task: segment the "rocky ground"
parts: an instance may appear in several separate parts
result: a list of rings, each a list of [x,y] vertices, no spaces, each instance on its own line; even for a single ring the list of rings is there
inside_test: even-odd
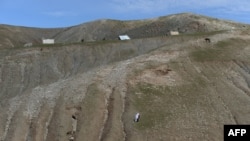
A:
[[[0,103],[0,140],[5,141],[38,141],[42,140],[51,141],[85,140],[92,141],[115,141],[119,140],[130,141],[135,141],[196,140],[205,140],[214,141],[223,140],[223,124],[249,124],[250,108],[250,55],[250,30],[233,30],[222,32],[199,35],[183,35],[172,37],[149,38],[120,42],[90,45],[75,45],[62,47],[44,48],[41,52],[40,48],[18,49],[10,53],[8,49],[1,55],[0,84],[1,88]],[[132,122],[136,111],[142,115],[138,123]],[[205,43],[204,37],[210,38],[212,43]]]

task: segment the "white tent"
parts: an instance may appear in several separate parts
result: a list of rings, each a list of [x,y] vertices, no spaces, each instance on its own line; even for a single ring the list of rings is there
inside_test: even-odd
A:
[[[42,43],[45,44],[54,44],[55,43],[54,39],[42,39]]]
[[[170,35],[179,35],[179,32],[177,31],[170,31]]]
[[[127,35],[119,35],[119,39],[122,40],[130,40],[130,37]]]

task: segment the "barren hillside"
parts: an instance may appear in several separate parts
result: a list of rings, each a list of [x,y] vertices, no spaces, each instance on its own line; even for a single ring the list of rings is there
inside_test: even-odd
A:
[[[84,140],[91,141],[183,141],[192,141],[201,140],[218,141],[223,140],[223,124],[250,124],[250,44],[250,30],[246,26],[242,28],[220,31],[209,31],[190,34],[183,34],[176,36],[165,36],[135,39],[126,41],[101,41],[81,43],[63,44],[48,46],[36,46],[28,48],[13,48],[1,49],[0,54],[0,141],[80,141]],[[141,115],[140,122],[133,122],[134,116],[138,111]],[[209,38],[212,42],[206,42],[204,38]],[[244,26],[239,23],[239,27]]]
[[[34,46],[41,44],[43,38],[54,38],[56,43],[78,43],[84,40],[85,42],[92,41],[113,40],[117,40],[119,35],[123,34],[127,34],[134,39],[150,37],[156,37],[169,35],[169,31],[177,31],[182,34],[199,33],[203,33],[215,31],[229,30],[236,29],[241,29],[250,26],[234,22],[229,21],[225,21],[213,18],[200,15],[196,15],[191,13],[183,13],[167,16],[159,17],[152,19],[141,20],[127,21],[123,21],[106,19],[89,22],[74,26],[62,28],[47,29],[24,27],[11,26],[5,25],[0,25],[0,49],[7,48],[19,47],[23,47],[27,43],[33,43]]]
[[[0,23],[0,49],[11,48],[18,47],[22,47],[27,43],[33,43],[34,45],[41,44],[42,42],[42,38],[52,38],[53,35],[59,32],[64,29],[57,28],[59,29],[46,29],[38,28],[24,27],[5,25],[1,25]]]

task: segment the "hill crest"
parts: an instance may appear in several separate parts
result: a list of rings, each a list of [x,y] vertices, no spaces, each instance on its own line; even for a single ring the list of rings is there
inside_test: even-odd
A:
[[[78,25],[62,28],[36,28],[16,26],[4,25],[0,25],[0,43],[1,41],[0,48],[22,47],[26,43],[41,44],[41,38],[52,38],[56,40],[56,43],[72,43],[84,41],[90,41],[111,40],[117,40],[119,34],[128,34],[132,39],[139,38],[144,38],[160,36],[164,36],[168,34],[172,30],[180,32],[182,34],[186,34],[204,32],[208,32],[222,30],[229,30],[237,28],[243,28],[249,25],[224,20],[220,20],[215,18],[189,13],[182,13],[171,15],[158,17],[149,19],[137,20],[131,20],[125,21],[110,19],[102,19],[84,23]]]

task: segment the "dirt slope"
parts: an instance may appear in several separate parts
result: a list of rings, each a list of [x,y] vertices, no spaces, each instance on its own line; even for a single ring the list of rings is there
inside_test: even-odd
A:
[[[29,140],[64,141],[74,138],[74,141],[86,140],[91,141],[115,141],[119,140],[130,141],[143,141],[152,140],[156,141],[175,140],[181,141],[192,140],[205,140],[214,141],[223,140],[223,124],[249,124],[250,84],[250,30],[233,30],[225,32],[216,32],[200,35],[187,35],[141,39],[124,42],[119,42],[88,44],[80,44],[69,46],[45,48],[42,51],[38,48],[7,50],[1,54],[0,84],[1,88],[0,103],[0,139],[4,141],[25,141]],[[135,112],[141,112],[141,120],[137,123],[132,122]],[[203,37],[209,37],[212,42],[207,44]]]

